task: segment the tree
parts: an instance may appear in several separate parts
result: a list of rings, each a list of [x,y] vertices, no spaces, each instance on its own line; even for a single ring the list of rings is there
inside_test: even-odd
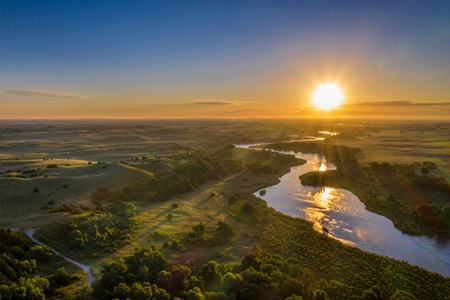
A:
[[[426,175],[430,173],[429,169],[425,167],[423,167],[420,169],[420,173],[424,175]]]
[[[188,291],[187,296],[187,300],[204,300],[205,298],[202,292],[198,287],[194,287],[194,288]]]
[[[149,246],[144,246],[136,251],[132,256],[126,259],[126,263],[130,270],[132,272],[139,276],[141,280],[145,281],[154,282],[157,278],[159,272],[166,269],[167,264],[164,255],[153,247]]]
[[[199,237],[205,233],[206,229],[206,228],[205,224],[201,223],[198,224],[192,227],[193,231],[193,232],[197,238],[198,237]]]
[[[194,275],[192,276],[190,276],[188,280],[185,281],[184,286],[184,290],[189,290],[195,288],[193,287],[198,287],[199,289],[204,290],[204,279],[203,281],[202,277],[198,277]]]
[[[206,281],[211,281],[218,280],[220,277],[219,268],[219,264],[215,261],[209,261],[209,262],[203,265],[202,268],[202,274]]]
[[[171,292],[172,292],[174,287],[172,275],[171,273],[165,270],[162,270],[162,271],[158,273],[158,276],[156,281],[157,285],[170,293]]]
[[[30,248],[29,251],[26,256],[30,259],[34,259],[38,261],[43,261],[41,262],[47,261],[53,257],[54,255],[50,248],[46,246],[40,245],[35,245]]]
[[[177,265],[173,267],[171,272],[173,285],[173,289],[176,290],[181,288],[191,274],[191,270],[189,267],[182,265]]]
[[[147,284],[142,284],[138,282],[136,282],[131,286],[130,293],[130,298],[133,299],[152,299],[153,294],[151,286],[150,286]]]
[[[221,221],[218,221],[217,226],[218,226],[216,230],[216,238],[220,240],[221,239],[228,242],[229,241],[231,241],[234,236],[234,231],[233,227],[229,224],[225,222]]]
[[[119,216],[129,218],[135,215],[136,215],[136,208],[134,204],[130,202],[122,202],[117,206],[115,210]]]
[[[326,292],[321,290],[317,290],[314,294],[314,300],[327,300],[328,298]]]
[[[417,300],[417,298],[412,294],[408,292],[402,290],[398,290],[388,299],[391,300]]]
[[[224,292],[228,294],[233,293],[237,294],[238,292],[241,288],[243,284],[244,280],[241,275],[229,272],[224,275],[224,276],[221,281],[221,287]]]
[[[304,291],[304,286],[302,282],[297,279],[291,278],[289,278],[283,282],[280,287],[280,296],[283,298],[294,295],[298,295],[298,297],[302,296]]]
[[[54,274],[52,274],[49,278],[51,282],[54,287],[64,286],[69,285],[72,279],[72,276],[68,273],[67,272],[64,267],[61,267],[56,270]]]
[[[382,299],[381,294],[381,293],[380,289],[376,286],[373,287],[368,290],[366,290],[363,292],[362,299],[365,300],[375,300]]]
[[[284,299],[287,300],[303,300],[303,297],[296,295],[292,295],[286,298]]]
[[[114,296],[116,298],[124,299],[129,298],[131,289],[124,283],[122,282],[118,284],[120,285],[114,287],[113,289],[112,296]]]

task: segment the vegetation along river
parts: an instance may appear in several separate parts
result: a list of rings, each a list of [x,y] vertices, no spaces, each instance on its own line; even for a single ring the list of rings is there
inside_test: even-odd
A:
[[[38,240],[34,237],[35,229],[33,228],[26,228],[24,231],[27,236],[34,242],[39,245],[41,245],[49,247],[53,253],[54,252],[57,256],[58,255],[62,257],[69,262],[79,267],[86,273],[88,278],[88,283],[87,281],[88,286],[91,286],[95,279],[95,278],[89,266],[87,266],[65,256],[54,249],[44,244]]]
[[[365,251],[398,259],[450,277],[450,240],[433,236],[413,236],[404,234],[397,229],[390,220],[380,215],[368,211],[358,197],[344,189],[328,187],[315,187],[302,185],[299,176],[312,171],[337,168],[332,164],[327,162],[323,156],[316,154],[310,154],[276,151],[280,153],[290,154],[307,161],[304,165],[292,167],[290,172],[281,177],[278,184],[265,188],[266,192],[262,197],[258,191],[255,195],[267,201],[268,205],[285,214],[305,219],[313,222],[315,229],[346,244],[359,248]],[[246,148],[253,146],[247,144],[236,146]]]

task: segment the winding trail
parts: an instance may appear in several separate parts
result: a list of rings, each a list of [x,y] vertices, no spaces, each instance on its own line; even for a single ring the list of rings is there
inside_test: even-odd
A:
[[[88,286],[91,286],[95,279],[95,277],[92,272],[89,266],[80,263],[72,259],[71,259],[60,253],[51,247],[41,242],[34,237],[35,229],[36,228],[26,228],[24,231],[27,236],[34,242],[40,245],[49,247],[55,254],[60,256],[62,257],[69,262],[81,268],[87,274],[88,278]]]

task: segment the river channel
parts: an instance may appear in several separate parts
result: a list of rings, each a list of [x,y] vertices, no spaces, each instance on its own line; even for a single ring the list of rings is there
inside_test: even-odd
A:
[[[291,167],[290,172],[281,177],[278,184],[265,188],[267,194],[260,196],[259,191],[254,194],[267,201],[268,205],[281,212],[288,215],[312,221],[316,230],[323,233],[344,243],[366,251],[406,261],[410,263],[441,274],[445,276],[450,276],[450,240],[431,236],[413,236],[404,234],[394,227],[392,221],[380,215],[368,211],[358,197],[344,189],[328,187],[315,187],[303,185],[299,179],[300,175],[313,171],[337,168],[333,164],[327,163],[324,157],[317,154],[311,154],[277,151],[273,151],[279,153],[290,154],[307,161],[304,165]],[[247,148],[253,145],[235,145],[238,147]]]

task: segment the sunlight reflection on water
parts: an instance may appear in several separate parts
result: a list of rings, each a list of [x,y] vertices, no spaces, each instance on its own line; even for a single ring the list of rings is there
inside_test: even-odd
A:
[[[322,162],[319,168],[319,169],[317,170],[322,172],[327,170],[327,166],[323,163]]]
[[[300,175],[313,171],[317,171],[324,165],[329,169],[335,169],[334,165],[326,162],[325,158],[317,154],[308,154],[296,153],[295,157],[307,160],[306,164],[299,166],[292,167],[290,172],[281,177],[279,184],[266,188],[265,196],[260,196],[257,191],[255,195],[267,201],[268,205],[283,213],[312,221],[316,230],[349,245],[355,246],[366,251],[407,261],[411,263],[439,273],[446,276],[450,276],[450,239],[442,239],[432,236],[410,236],[399,231],[389,219],[366,210],[364,204],[352,193],[346,190],[337,188],[304,186],[299,179]],[[282,153],[295,155],[293,152],[287,152],[275,151]]]

